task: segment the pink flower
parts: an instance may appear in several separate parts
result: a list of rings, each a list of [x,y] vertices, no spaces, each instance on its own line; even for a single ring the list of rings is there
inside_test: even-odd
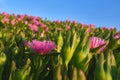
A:
[[[66,23],[70,22],[69,18],[68,20],[67,18]]]
[[[28,21],[23,22],[27,25],[28,23]]]
[[[112,27],[111,26],[110,30],[114,30],[116,28]]]
[[[88,28],[87,30],[87,34],[88,33],[92,32],[92,29]]]
[[[66,25],[66,29],[69,30],[70,30],[70,26]]]
[[[90,40],[90,48],[93,49],[98,47],[104,44],[106,44],[106,43],[103,39],[96,37],[91,37]],[[107,45],[103,46],[97,51],[99,52],[103,51],[106,46]]]
[[[49,28],[47,27],[46,26],[45,31],[48,32]]]
[[[37,15],[36,19],[39,20],[42,18],[38,16]]]
[[[104,27],[103,26],[103,30],[114,30],[116,28],[112,27],[110,28]]]
[[[106,27],[103,27],[103,30],[110,30]]]
[[[17,21],[18,17],[15,13],[11,14],[13,15],[14,19],[16,19]]]
[[[32,40],[33,41],[29,43],[29,46],[33,51],[42,55],[49,53],[54,49],[55,49],[56,46],[54,42],[50,41],[44,41]]]
[[[57,31],[61,31],[63,29],[61,28],[57,28]]]
[[[88,25],[86,24],[81,23],[81,26],[84,27],[88,27]]]
[[[3,18],[4,23],[9,23],[9,19],[7,18]]]
[[[33,24],[38,25],[39,25],[39,23],[35,18],[33,21]]]
[[[13,27],[15,24],[15,20],[12,20],[11,23]]]
[[[90,28],[95,28],[95,24],[90,24],[90,26],[89,24]]]
[[[78,22],[75,20],[73,20],[72,23],[75,24]]]
[[[24,19],[24,15],[17,15],[17,19],[18,21],[22,21]]]
[[[114,37],[116,39],[120,38],[120,34],[115,34]]]
[[[32,31],[37,32],[38,32],[38,27],[36,25],[32,24],[30,24],[29,27]]]
[[[43,29],[45,27],[44,23],[40,22],[39,24]]]
[[[9,17],[10,15],[8,13],[4,12],[2,12],[2,15],[6,17]]]
[[[60,20],[56,20],[56,23],[59,24],[62,22]]]

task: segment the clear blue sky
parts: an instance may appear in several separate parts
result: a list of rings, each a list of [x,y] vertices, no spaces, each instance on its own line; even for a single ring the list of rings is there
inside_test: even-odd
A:
[[[112,26],[118,28],[116,29],[120,30],[120,0],[0,0],[0,12],[4,12],[3,11],[7,12],[11,14],[11,13],[22,14],[27,14],[31,15],[38,16],[42,17],[43,19],[46,18],[49,20],[54,20],[59,19],[63,21],[64,20],[68,19],[72,20],[76,20],[81,23],[91,24],[94,23],[98,28],[99,26],[103,27],[105,26],[110,27]]]

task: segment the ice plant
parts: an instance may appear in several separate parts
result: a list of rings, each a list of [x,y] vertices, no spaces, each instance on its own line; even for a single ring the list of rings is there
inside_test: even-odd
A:
[[[75,20],[73,20],[72,23],[75,24],[78,22]]]
[[[61,28],[57,28],[57,31],[61,31],[63,29]]]
[[[38,25],[39,25],[39,23],[35,18],[33,21],[33,24]]]
[[[70,30],[70,26],[66,25],[66,29],[69,30]]]
[[[60,54],[63,44],[63,37],[61,32],[59,32],[57,39],[57,47],[56,45],[57,49],[57,53],[58,51]]]
[[[7,60],[6,54],[0,50],[0,80],[2,80],[2,74],[4,67],[5,64]]]
[[[96,65],[94,75],[94,80],[106,80],[105,75],[106,77],[105,73],[104,66],[105,61],[104,58],[104,54],[102,52],[99,57],[96,61]]]
[[[31,60],[28,58],[25,65],[23,66],[21,67],[23,68],[18,69],[16,65],[15,61],[13,61],[11,62],[12,66],[11,64],[12,68],[11,66],[11,71],[10,75],[9,80],[16,80],[14,79],[21,80],[25,80],[29,79],[28,76],[30,75],[31,69],[31,65],[30,67]],[[22,75],[23,74],[25,75]],[[16,76],[15,77],[15,75],[16,75]]]
[[[115,34],[114,37],[116,39],[120,38],[120,34]]]
[[[107,30],[109,29],[105,26],[104,28],[103,26],[103,30]]]
[[[2,12],[3,17],[4,16],[9,17],[9,14],[5,12]]]
[[[45,31],[48,32],[49,28],[47,27],[46,26]]]
[[[11,23],[13,27],[15,24],[15,20],[12,20]]]
[[[38,31],[38,27],[36,25],[32,24],[30,24],[29,27],[32,31],[37,32]]]
[[[54,49],[56,48],[56,46],[54,42],[50,41],[44,41],[32,40],[33,41],[28,44],[28,45],[33,51],[42,55],[49,53]]]
[[[82,70],[86,73],[88,70],[89,61],[91,60],[92,56],[92,54],[90,52],[90,41],[89,37],[90,39],[89,35],[86,30],[83,30],[82,32],[81,30],[82,36],[79,36],[78,41],[79,39],[78,44],[76,48],[71,61],[74,66]],[[77,42],[74,43],[77,44]]]
[[[82,23],[81,22],[81,26],[82,28],[87,27],[90,25]]]
[[[59,24],[62,22],[60,20],[56,20],[56,23]]]
[[[105,46],[103,46],[100,48],[99,48],[98,52],[99,52],[103,51],[106,46],[104,44],[106,44],[106,43],[103,39],[96,37],[91,37],[90,40],[90,48],[93,49],[97,48],[101,46],[102,45],[103,45]]]
[[[70,22],[69,18],[68,20],[67,18],[66,23]]]
[[[114,30],[116,28],[112,27],[111,26],[110,30]]]
[[[90,24],[90,26],[89,24],[90,28],[95,28],[95,24]]]
[[[9,19],[7,18],[3,18],[4,23],[9,23]]]
[[[45,27],[44,23],[41,22],[39,23],[40,27],[44,28]]]
[[[118,33],[114,35],[114,37],[113,41],[111,41],[110,49],[111,48],[113,50],[119,48],[120,44],[120,34]]]
[[[74,32],[70,32],[69,29],[66,33],[66,35],[65,40],[63,37],[63,46],[61,51],[62,53],[63,64],[64,63],[67,68],[70,61],[74,55],[75,54],[75,50],[76,50],[79,43],[79,39],[77,33],[73,31]]]
[[[20,23],[24,18],[24,15],[18,15],[17,18],[17,19]]]
[[[0,14],[0,80],[45,80],[50,78],[52,80],[87,80],[120,80],[120,31],[116,30],[116,28],[108,28],[103,26],[102,28],[95,27],[95,25],[93,24],[86,24],[78,23],[76,20],[72,21],[68,19],[66,21],[62,21],[58,20],[52,21],[35,16],[31,16],[24,14],[25,15],[13,14],[9,14],[5,12],[1,13]],[[46,41],[49,39],[51,41]],[[52,40],[56,42],[52,42],[52,41]]]

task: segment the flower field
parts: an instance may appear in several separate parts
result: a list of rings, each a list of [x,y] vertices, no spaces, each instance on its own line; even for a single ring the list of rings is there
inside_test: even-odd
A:
[[[68,20],[64,21],[56,20],[57,21],[52,21],[35,16],[30,16],[26,14],[22,15],[10,14],[3,12],[4,13],[0,13],[0,80],[120,80],[120,31],[116,30],[116,28],[105,28],[107,27],[101,28],[95,27],[95,25],[93,24],[86,24],[78,23],[78,22],[74,20],[72,21]]]

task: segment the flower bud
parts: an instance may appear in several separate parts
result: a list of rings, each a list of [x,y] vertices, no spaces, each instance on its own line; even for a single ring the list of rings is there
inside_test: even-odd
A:
[[[57,41],[57,52],[61,52],[61,51],[63,44],[63,38],[61,32],[59,32],[59,35]]]
[[[100,52],[99,57],[96,63],[96,66],[94,74],[94,80],[106,80],[105,76],[107,75],[105,75],[104,64],[105,60],[104,59],[104,55],[105,54],[101,53]]]
[[[63,64],[65,64],[67,66],[72,56],[72,54],[70,54],[70,44],[71,32],[67,32],[66,35],[66,37],[64,41],[65,43],[63,45],[62,50],[62,54]]]
[[[5,54],[5,52],[4,54],[1,50],[0,53],[0,68],[2,65],[3,67],[5,63],[7,59],[7,58]]]

